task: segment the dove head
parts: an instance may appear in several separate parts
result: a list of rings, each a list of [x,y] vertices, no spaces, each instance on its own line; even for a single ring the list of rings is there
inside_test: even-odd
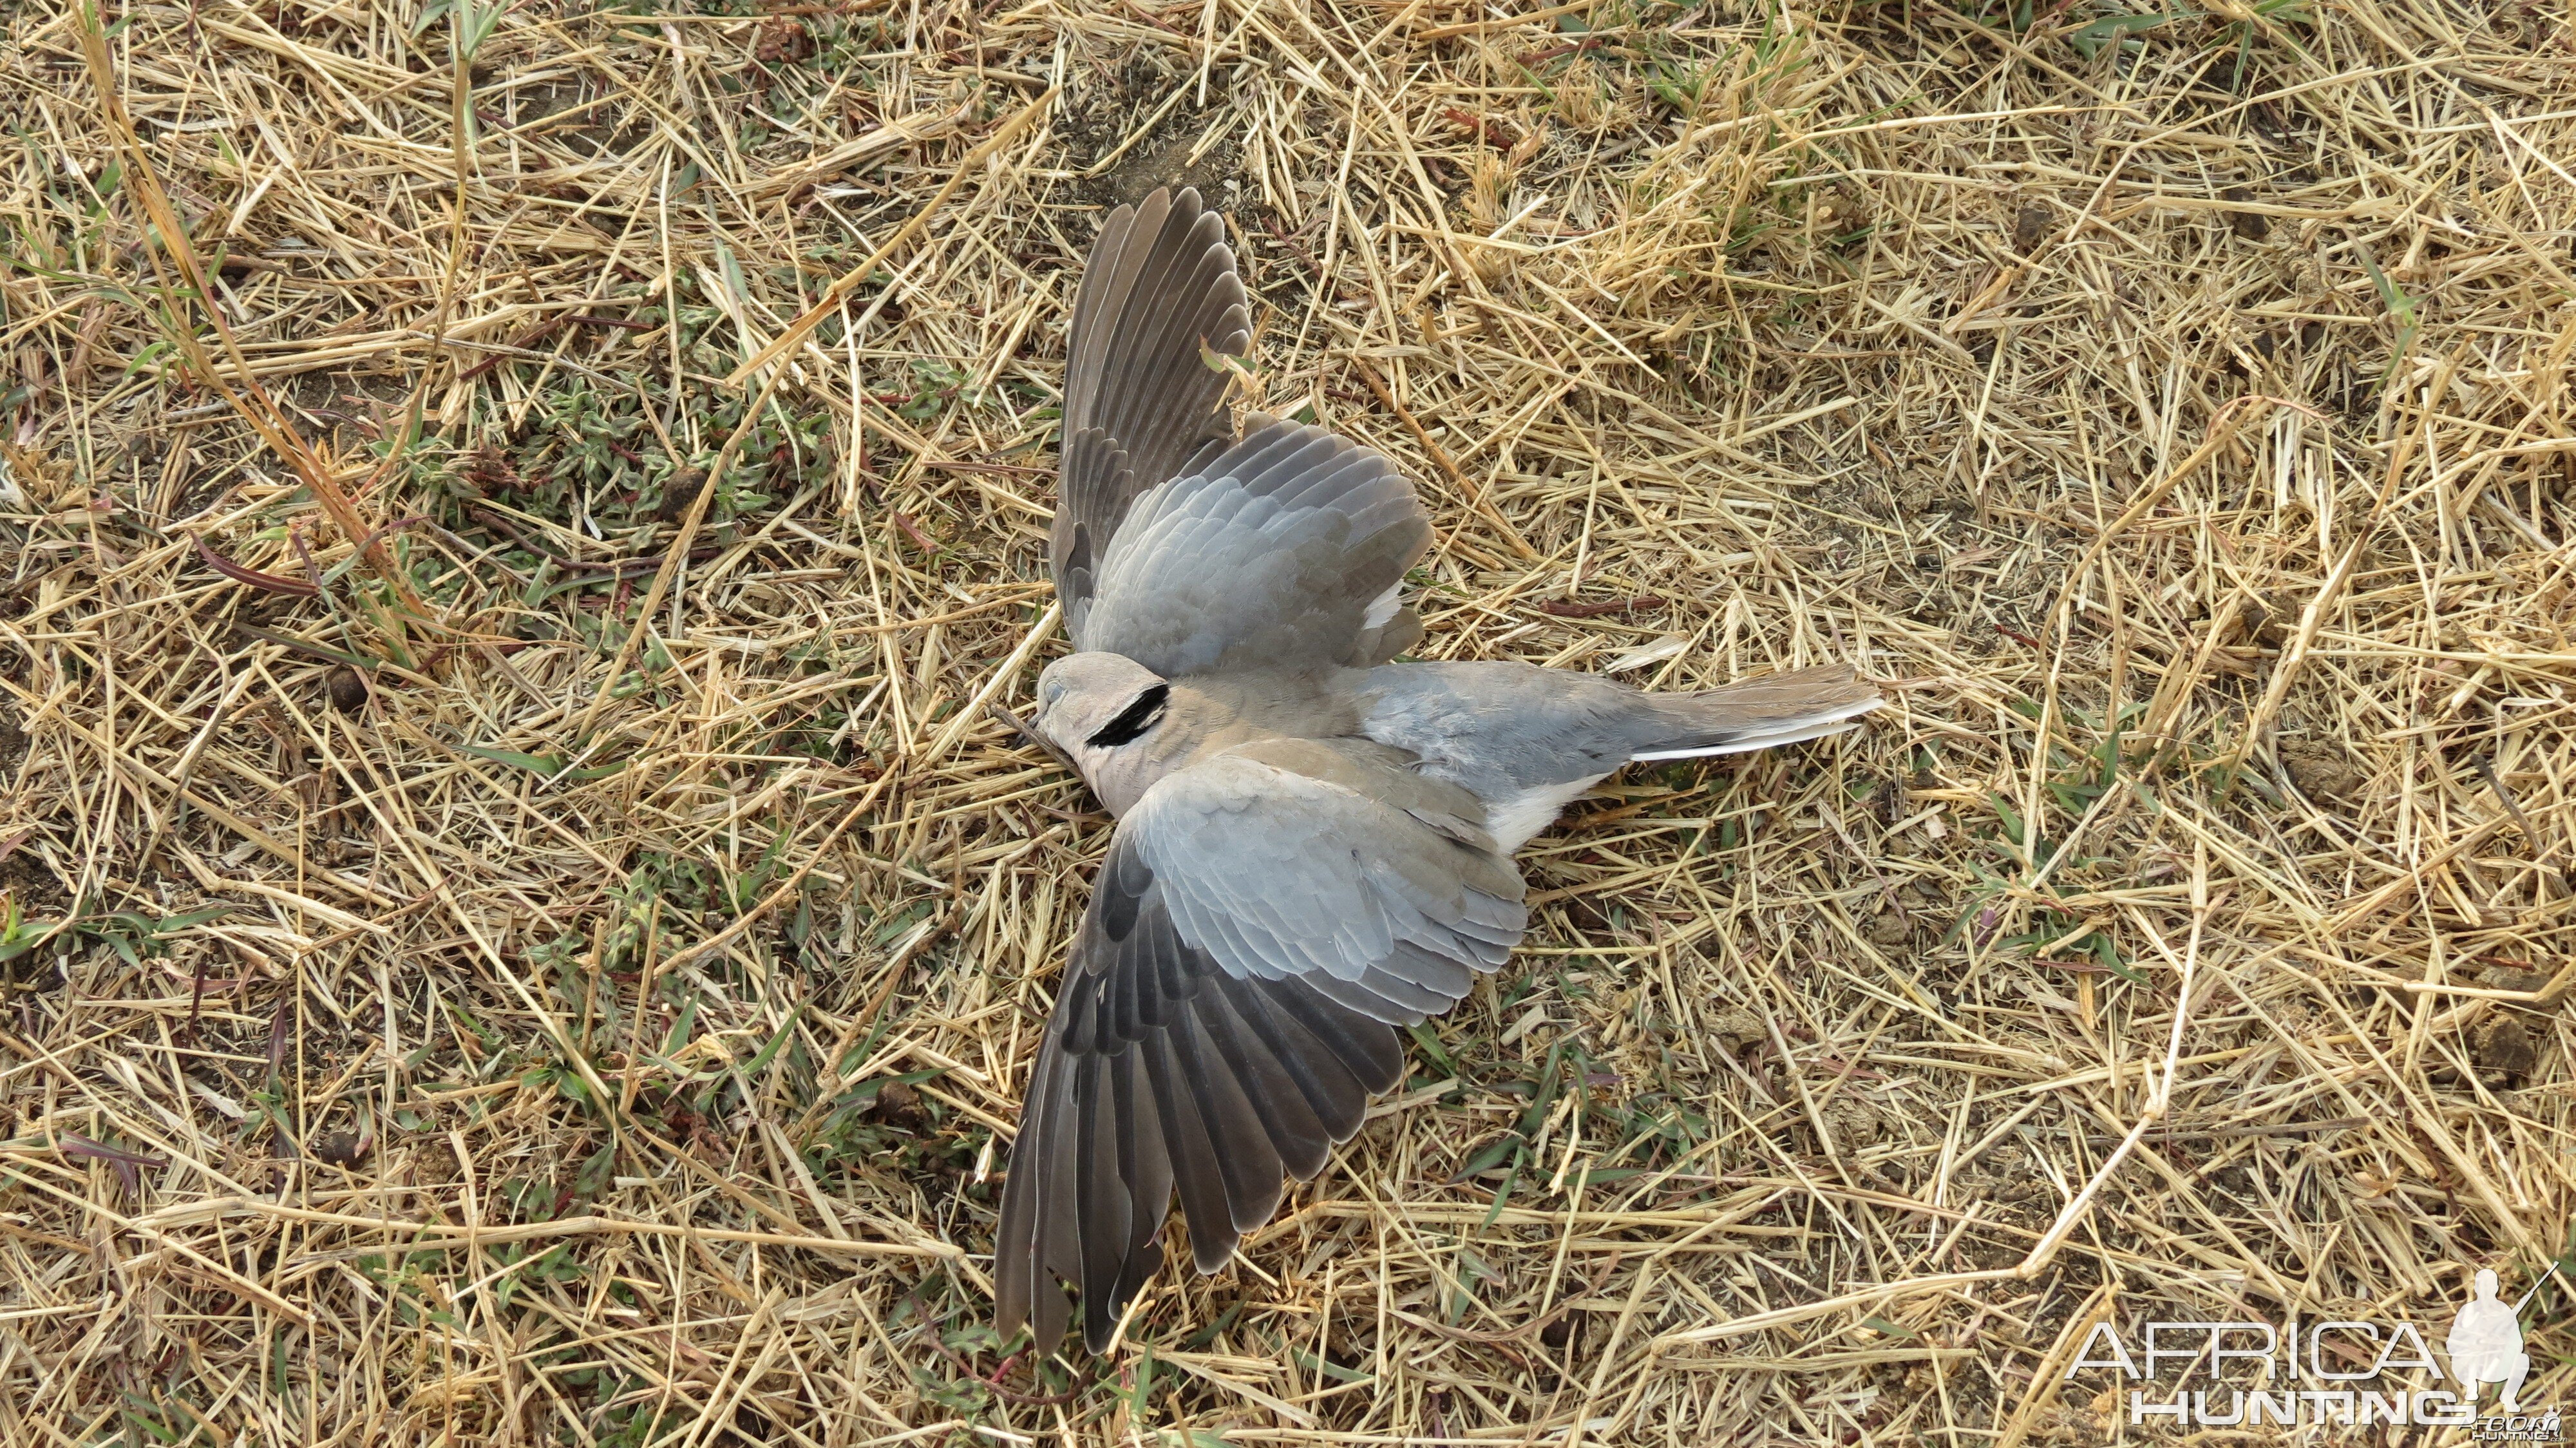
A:
[[[1161,677],[1122,655],[1088,651],[1065,657],[1048,666],[1039,678],[1035,727],[1071,760],[1113,814],[1121,814],[1159,777],[1171,752],[1164,727],[1171,705],[1171,688]]]

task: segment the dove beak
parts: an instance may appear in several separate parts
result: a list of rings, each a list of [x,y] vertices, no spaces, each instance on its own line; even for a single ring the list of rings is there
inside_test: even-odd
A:
[[[1014,730],[1026,741],[1037,746],[1068,771],[1079,775],[1081,772],[1067,753],[1034,727],[997,701],[987,705],[991,713]]]

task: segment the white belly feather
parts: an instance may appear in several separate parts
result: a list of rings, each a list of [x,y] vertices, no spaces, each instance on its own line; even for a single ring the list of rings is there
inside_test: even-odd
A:
[[[1566,783],[1534,787],[1488,806],[1488,827],[1502,854],[1509,856],[1526,841],[1549,826],[1565,805],[1586,792],[1605,777],[1606,773]]]

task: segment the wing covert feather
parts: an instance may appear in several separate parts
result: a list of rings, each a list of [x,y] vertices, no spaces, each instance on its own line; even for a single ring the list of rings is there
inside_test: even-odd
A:
[[[1287,1178],[1310,1179],[1363,1123],[1369,1097],[1401,1083],[1405,1057],[1393,1027],[1454,1006],[1478,973],[1498,966],[1520,934],[1522,885],[1473,824],[1473,798],[1405,770],[1393,752],[1359,742],[1268,741],[1185,769],[1160,782],[1120,824],[1074,945],[1037,1061],[1012,1154],[995,1241],[997,1322],[1006,1335],[1033,1319],[1041,1350],[1052,1350],[1072,1316],[1064,1286],[1080,1288],[1085,1342],[1103,1350],[1123,1309],[1161,1261],[1161,1228],[1177,1195],[1199,1270],[1213,1273],[1277,1207]]]
[[[1375,664],[1418,637],[1418,622],[1395,604],[1407,571],[1429,547],[1432,527],[1411,487],[1384,456],[1318,427],[1268,420],[1195,469],[1136,496],[1111,543],[1096,556],[1092,597],[1076,642],[1080,648],[1118,652],[1167,677],[1237,668]]]
[[[1107,215],[1078,285],[1067,343],[1059,497],[1051,530],[1050,563],[1075,647],[1121,653],[1167,677],[1237,666],[1374,665],[1388,661],[1421,637],[1420,617],[1400,602],[1403,575],[1430,545],[1431,527],[1412,491],[1383,456],[1314,427],[1253,417],[1251,433],[1235,443],[1225,403],[1228,374],[1215,358],[1244,356],[1250,346],[1249,309],[1221,216],[1205,208],[1195,190],[1163,191]]]
[[[1137,494],[1179,474],[1233,435],[1223,400],[1228,376],[1207,363],[1208,354],[1240,358],[1250,346],[1249,311],[1221,216],[1204,208],[1195,190],[1157,191],[1136,207],[1119,207],[1106,218],[1079,283],[1067,343],[1059,501],[1051,533],[1050,562],[1076,639],[1090,603],[1095,565]]]

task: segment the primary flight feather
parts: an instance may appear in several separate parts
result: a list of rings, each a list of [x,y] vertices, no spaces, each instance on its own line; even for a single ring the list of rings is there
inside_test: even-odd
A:
[[[1392,663],[1422,632],[1399,590],[1433,536],[1419,501],[1388,458],[1323,429],[1254,415],[1236,436],[1216,359],[1243,356],[1250,336],[1247,302],[1220,218],[1185,189],[1111,212],[1083,273],[1068,341],[1060,488],[1049,553],[1075,652],[1041,674],[1034,727],[1072,762],[1119,822],[1070,955],[1018,1123],[995,1241],[997,1325],[1006,1336],[1030,1321],[1042,1352],[1061,1342],[1079,1288],[1086,1345],[1104,1350],[1125,1307],[1162,1261],[1161,1231],[1177,1195],[1198,1270],[1213,1274],[1278,1205],[1287,1178],[1310,1179],[1405,1070],[1398,1029],[1447,1010],[1509,957],[1526,924],[1513,852],[1571,800],[1626,762],[1738,752],[1838,733],[1881,701],[1845,667],[1810,668],[1695,694],[1647,694],[1596,677],[1516,663]]]

